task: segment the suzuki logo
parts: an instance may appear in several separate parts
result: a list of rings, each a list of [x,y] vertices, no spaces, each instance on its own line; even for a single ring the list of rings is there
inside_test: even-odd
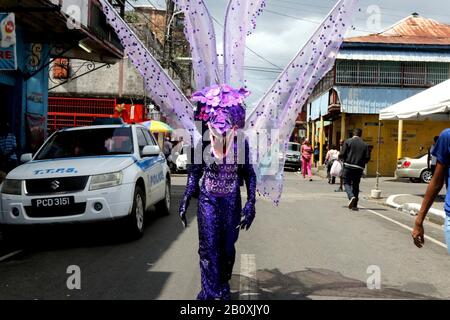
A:
[[[60,186],[60,182],[56,180],[52,182],[50,186],[52,190],[57,190]]]

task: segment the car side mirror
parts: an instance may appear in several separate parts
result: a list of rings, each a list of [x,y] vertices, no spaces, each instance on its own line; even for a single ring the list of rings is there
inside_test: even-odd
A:
[[[33,157],[33,154],[29,153],[25,154],[23,154],[20,159],[21,163],[26,163],[31,161]]]
[[[145,146],[142,152],[142,156],[145,157],[152,156],[156,156],[160,154],[161,152],[159,146]]]

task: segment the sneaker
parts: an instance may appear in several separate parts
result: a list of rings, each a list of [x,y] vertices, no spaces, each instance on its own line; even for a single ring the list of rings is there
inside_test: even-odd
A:
[[[353,211],[359,211],[359,208],[356,206],[355,206],[350,209]]]
[[[348,204],[348,208],[351,209],[352,209],[357,206],[356,205],[357,200],[356,197],[352,197],[349,202]]]

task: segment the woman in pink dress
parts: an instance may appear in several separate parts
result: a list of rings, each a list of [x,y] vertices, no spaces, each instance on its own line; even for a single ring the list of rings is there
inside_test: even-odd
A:
[[[306,139],[302,145],[301,149],[302,159],[302,174],[304,178],[305,180],[307,174],[309,178],[309,181],[312,181],[311,164],[313,150],[310,143],[309,139]]]

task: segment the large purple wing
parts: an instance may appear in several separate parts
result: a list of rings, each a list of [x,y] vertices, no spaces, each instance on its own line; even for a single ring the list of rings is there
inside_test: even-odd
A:
[[[216,45],[216,39],[214,27],[210,14],[202,0],[173,0],[174,2],[185,15],[185,27],[184,32],[190,44],[196,89],[200,90],[204,88],[221,82],[221,77],[219,69]]]
[[[244,87],[244,77],[243,73],[244,67],[244,62],[246,39],[256,27],[256,20],[263,10],[265,6],[265,0],[230,0],[225,20],[224,43],[224,82],[235,87]]]
[[[159,106],[163,114],[178,128],[187,130],[192,138],[195,144],[202,138],[195,126],[193,106],[149,51],[142,43],[124,20],[120,16],[107,0],[100,0],[104,14],[106,15],[108,23],[113,27],[125,49],[127,55],[143,77],[145,82],[145,86],[150,98]]]
[[[258,192],[271,199],[278,205],[281,196],[283,181],[283,171],[286,153],[287,143],[295,126],[296,118],[317,84],[332,68],[341,45],[346,31],[351,24],[351,19],[357,4],[357,0],[340,0],[315,32],[312,37],[285,69],[246,120],[246,133],[250,142],[253,163],[258,179]]]

